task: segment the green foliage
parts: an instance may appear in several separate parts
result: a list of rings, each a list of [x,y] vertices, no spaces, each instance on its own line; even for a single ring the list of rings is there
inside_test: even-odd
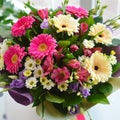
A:
[[[61,47],[65,48],[69,46],[70,45],[70,41],[66,40],[62,40],[58,42],[58,45]]]
[[[112,71],[114,75],[119,69],[120,71],[120,62],[119,62],[113,66],[113,71]]]
[[[46,98],[47,101],[54,103],[63,103],[64,101],[64,99],[56,95],[55,95],[48,93],[47,93],[45,98]]]
[[[64,95],[65,101],[63,104],[64,107],[72,106],[73,104],[73,106],[77,104],[80,104],[82,100],[82,99],[79,95],[78,97],[75,93],[71,94],[73,93],[69,94],[66,94]]]
[[[109,102],[106,96],[102,94],[94,94],[90,96],[87,98],[87,100],[88,102],[95,103],[95,104],[100,103],[105,104],[109,104]]]

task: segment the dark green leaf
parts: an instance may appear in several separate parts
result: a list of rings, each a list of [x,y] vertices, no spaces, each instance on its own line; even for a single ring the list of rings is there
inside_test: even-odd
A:
[[[109,95],[112,91],[113,88],[111,84],[109,83],[103,83],[102,85],[101,83],[101,87],[100,85],[98,89],[99,91],[99,92],[103,93],[105,95]]]
[[[64,40],[63,42],[62,40],[58,42],[58,44],[60,47],[64,47],[65,48],[70,45],[70,41]]]
[[[109,104],[109,102],[106,96],[102,94],[94,94],[90,96],[87,98],[87,100],[88,102],[95,103],[95,104],[100,103],[105,104]]]
[[[78,37],[79,36],[75,35],[71,37],[67,40],[70,41],[71,44],[76,43],[77,39],[78,41]]]
[[[99,23],[97,22],[102,23],[103,21],[103,17],[99,16],[94,18],[95,23]]]
[[[114,38],[112,41],[112,46],[116,46],[120,45],[120,39]]]
[[[68,94],[63,97],[65,97],[65,101],[63,105],[64,105],[64,107],[70,106],[74,105],[79,104],[81,103],[82,99],[81,97],[76,95],[77,94]]]
[[[51,93],[47,93],[46,96],[46,100],[50,102],[57,103],[63,103],[64,101],[64,99],[58,96],[50,94]]]
[[[3,6],[4,0],[0,0],[0,8]]]
[[[120,62],[117,63],[117,64],[113,66],[113,74],[115,74],[119,69],[120,71]]]

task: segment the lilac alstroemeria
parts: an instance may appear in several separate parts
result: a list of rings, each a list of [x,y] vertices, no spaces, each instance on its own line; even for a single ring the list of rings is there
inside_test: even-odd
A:
[[[79,85],[79,83],[73,83],[69,85],[69,87],[72,91],[73,92],[77,92]]]
[[[71,115],[79,113],[79,108],[76,104],[75,106],[70,106],[69,112]]]
[[[20,73],[19,71],[19,79],[24,80],[28,79],[27,78],[26,75],[25,77],[22,70]]]
[[[41,29],[47,29],[49,27],[48,20],[46,19],[44,19],[42,23],[40,25]]]
[[[86,88],[80,88],[80,91],[84,98],[88,97],[90,94],[90,90]]]
[[[17,80],[12,80],[12,82],[10,84],[10,88],[23,88],[25,85],[24,81],[20,79],[15,79]]]

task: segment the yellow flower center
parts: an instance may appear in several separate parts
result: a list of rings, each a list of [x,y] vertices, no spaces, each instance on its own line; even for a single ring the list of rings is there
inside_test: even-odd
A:
[[[43,52],[46,51],[47,47],[48,46],[44,43],[43,43],[41,44],[40,44],[38,49],[40,49],[38,50]]]
[[[18,58],[17,54],[14,54],[11,59],[12,63],[15,64],[17,62]]]

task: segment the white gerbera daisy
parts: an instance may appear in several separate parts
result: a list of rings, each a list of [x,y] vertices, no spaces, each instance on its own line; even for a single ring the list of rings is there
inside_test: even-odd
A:
[[[91,40],[87,40],[86,38],[83,42],[84,47],[87,48],[91,49],[92,48],[95,46],[94,42]]]
[[[88,34],[90,36],[94,36],[95,38],[94,39],[96,43],[101,43],[107,45],[112,43],[112,35],[111,31],[107,28],[106,27],[106,26],[101,23],[96,23],[98,24],[94,24],[94,25],[90,27],[90,30]]]
[[[30,70],[34,70],[36,66],[36,64],[35,60],[34,60],[30,58],[26,60],[25,65],[25,69]]]
[[[62,92],[67,90],[68,86],[68,84],[66,83],[62,83],[57,86],[57,88]]]
[[[62,14],[58,15],[56,18],[56,16],[49,21],[52,21],[53,22],[52,26],[53,24],[57,29],[57,33],[63,32],[67,32],[69,36],[73,35],[73,33],[78,32],[79,28],[79,25],[78,20],[75,19],[69,15],[64,15]]]
[[[26,83],[26,87],[30,89],[31,89],[37,86],[37,82],[38,82],[36,78],[35,77],[31,77],[27,79],[25,85]]]
[[[91,75],[91,77],[93,81],[94,84],[96,84],[100,82],[104,82],[109,81],[107,80],[111,77],[112,71],[112,67],[106,55],[104,55],[104,54],[97,51],[98,52],[93,53],[91,57],[86,62],[86,66],[85,66],[87,70],[88,70]]]
[[[34,73],[33,73],[35,78],[38,78],[42,76],[43,74],[43,70],[41,66],[37,66],[37,69],[36,67]]]

